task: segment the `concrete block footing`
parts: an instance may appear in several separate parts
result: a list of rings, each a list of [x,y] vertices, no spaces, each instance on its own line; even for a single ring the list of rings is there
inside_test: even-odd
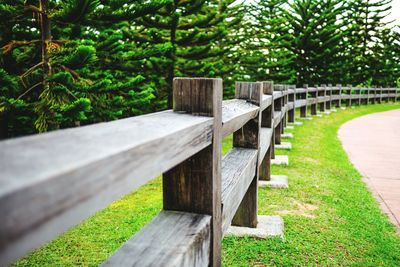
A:
[[[288,177],[284,175],[271,175],[271,180],[269,181],[259,180],[259,187],[264,188],[270,188],[285,189],[289,187],[288,182]]]
[[[288,166],[289,164],[289,157],[286,155],[277,155],[276,154],[275,159],[271,159],[271,164],[274,165]]]
[[[292,144],[288,142],[281,142],[281,144],[276,144],[275,147],[276,149],[287,150],[291,150],[292,148]]]
[[[281,135],[282,138],[287,139],[293,139],[294,137],[295,136],[291,133],[285,133]]]
[[[264,239],[276,237],[284,238],[284,224],[283,219],[279,216],[272,216],[258,215],[258,223],[256,228],[241,227],[235,226],[230,226],[224,236],[246,237],[244,236],[253,237],[259,239]]]
[[[309,121],[313,119],[312,117],[301,117],[297,119],[302,120],[308,120]]]

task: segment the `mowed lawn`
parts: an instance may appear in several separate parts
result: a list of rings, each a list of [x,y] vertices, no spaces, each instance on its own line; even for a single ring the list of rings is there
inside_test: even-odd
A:
[[[293,147],[292,151],[276,153],[289,155],[290,167],[273,167],[273,174],[284,174],[289,176],[290,189],[259,189],[259,215],[281,215],[285,222],[285,239],[258,240],[251,238],[225,238],[223,242],[223,266],[400,266],[400,238],[386,216],[382,214],[377,203],[363,182],[360,175],[350,163],[337,137],[337,132],[340,126],[347,121],[366,114],[400,108],[400,104],[385,104],[358,107],[354,109],[340,110],[336,113],[308,121],[292,130],[295,138],[291,140]],[[96,266],[101,263],[120,246],[158,213],[162,206],[161,178],[157,178],[150,183],[113,204],[42,248],[16,263],[17,266]],[[224,152],[230,149],[231,138],[224,141]]]

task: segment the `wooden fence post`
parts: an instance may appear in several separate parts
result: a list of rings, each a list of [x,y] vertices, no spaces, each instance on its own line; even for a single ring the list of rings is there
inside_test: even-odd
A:
[[[282,119],[276,127],[275,126],[274,135],[274,143],[277,144],[281,144],[281,138],[283,125],[283,121]],[[284,102],[283,97],[281,97],[277,99],[274,99],[274,111],[279,111],[283,112],[283,104]],[[278,91],[283,92],[283,86],[281,85],[275,85],[274,83],[274,91]]]
[[[250,185],[232,221],[232,225],[246,227],[257,228],[257,212],[258,204],[257,206],[258,188],[258,165],[252,182]],[[257,117],[249,121],[240,129],[233,133],[233,147],[250,148],[260,150],[260,139],[261,117],[261,113],[259,113]],[[262,99],[262,90],[263,84],[260,82],[236,82],[236,99],[244,99],[258,106],[260,106]]]
[[[347,93],[349,96],[347,103],[347,106],[350,107],[352,106],[352,97],[351,99],[352,95],[352,85],[349,85],[348,83],[347,88]]]
[[[329,110],[331,109],[332,103],[332,84],[328,84],[328,85],[329,86],[325,87],[326,91],[326,96],[330,97],[329,98],[327,102],[326,100],[326,109]]]
[[[374,88],[370,88],[369,91],[367,104],[375,104],[376,100],[376,95],[378,91],[377,88],[373,87]]]
[[[317,99],[318,91],[313,91],[315,92],[310,92],[311,97],[314,98],[314,103],[311,104],[311,115],[317,115],[317,101],[316,103]],[[308,86],[306,83],[303,87],[307,89],[308,91]]]
[[[380,85],[379,89],[382,93],[382,94],[386,95],[384,94],[388,94],[388,92],[385,88],[384,90]],[[385,102],[389,102],[389,97],[387,96],[385,96]]]
[[[307,117],[307,110],[308,104],[306,101],[306,105],[305,105],[301,107],[300,108],[300,117],[304,118]],[[308,87],[307,89],[304,85],[305,92],[300,94],[300,99],[303,99],[307,101],[308,97]]]
[[[336,103],[336,108],[340,108],[342,103],[341,94],[342,96],[342,85],[340,84],[335,85],[338,87],[338,95],[339,97]]]
[[[281,128],[281,134],[284,134],[284,131],[287,126],[287,120],[288,114],[287,110],[288,98],[288,90],[289,86],[287,85],[283,85],[283,90],[284,96],[282,97],[283,103],[282,105],[284,113],[283,120],[283,126]]]
[[[203,214],[208,214],[212,216],[212,222],[210,252],[210,266],[221,266],[221,241],[222,237],[221,220],[221,176],[222,114],[222,95],[223,87],[221,79],[194,78],[175,78],[173,82],[173,96],[174,102],[173,111],[178,112],[187,113],[195,115],[213,117],[214,119],[212,144],[180,164],[163,174],[163,205],[165,210],[183,211],[187,212]]]
[[[274,135],[272,134],[269,147],[264,158],[261,163],[259,171],[259,179],[269,181],[271,178],[271,159],[275,157],[274,150],[275,147],[274,142]],[[274,112],[274,103],[273,99],[271,105],[264,110],[261,115],[261,127],[273,129],[271,130],[274,131],[274,122],[273,118]],[[269,81],[263,82],[263,93],[266,95],[270,95],[273,97],[273,82]]]
[[[358,105],[361,106],[362,100],[361,102],[362,96],[362,87],[359,87],[358,96]]]
[[[295,90],[296,86],[294,85],[289,85],[289,87],[287,87],[291,90],[294,90],[293,94],[289,94],[288,98],[288,102],[292,103],[293,105],[293,109],[289,110],[288,113],[288,122],[293,123],[295,122],[295,108],[296,94]]]
[[[381,104],[383,101],[383,94],[382,90],[377,90],[378,93],[379,91],[378,99],[377,97],[377,102]]]
[[[321,97],[325,97],[326,95],[326,85],[324,84],[322,84],[321,87],[316,86],[318,91],[317,96]],[[325,112],[326,107],[326,103],[325,100],[323,102],[319,103],[319,106],[320,112]],[[322,90],[321,88],[322,86]]]

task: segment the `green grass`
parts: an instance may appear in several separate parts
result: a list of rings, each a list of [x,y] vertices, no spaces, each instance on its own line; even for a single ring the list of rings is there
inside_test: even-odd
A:
[[[382,214],[377,203],[361,179],[360,175],[350,163],[337,137],[337,132],[340,126],[347,121],[365,114],[400,108],[399,104],[385,104],[342,110],[322,118],[315,118],[311,121],[305,121],[303,126],[296,127],[293,131],[295,139],[291,140],[293,147],[292,151],[284,153],[289,155],[290,167],[273,167],[273,174],[287,174],[290,180],[290,189],[283,190],[259,189],[259,214],[274,215],[281,215],[285,222],[285,239],[258,240],[251,238],[226,238],[223,242],[223,266],[400,266],[400,238],[386,216]],[[74,266],[78,265],[97,266],[158,213],[162,205],[161,178],[157,179],[113,204],[42,248],[16,263],[17,266]],[[224,152],[230,150],[231,136],[225,140],[223,147]]]

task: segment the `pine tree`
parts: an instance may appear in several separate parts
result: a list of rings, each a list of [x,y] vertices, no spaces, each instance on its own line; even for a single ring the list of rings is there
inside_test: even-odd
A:
[[[0,45],[3,51],[1,59],[0,72],[10,86],[6,84],[1,86],[0,110],[2,137],[45,131],[75,125],[87,119],[86,113],[90,111],[90,101],[82,90],[87,82],[78,74],[96,60],[96,51],[92,45],[78,41],[66,41],[64,38],[71,27],[65,27],[65,23],[83,23],[94,10],[98,4],[97,0],[76,1],[70,0],[64,1],[63,5],[57,5],[57,1],[41,0],[15,1],[7,0],[0,6],[0,14],[8,18],[2,21],[0,26],[3,30],[0,39]],[[64,26],[52,31],[58,23]]]
[[[158,108],[154,104],[156,83],[159,79],[151,64],[157,65],[158,57],[170,51],[167,45],[156,47],[150,46],[145,42],[137,42],[131,38],[134,19],[151,13],[165,5],[165,0],[151,1],[107,1],[87,0],[41,1],[37,0],[10,2],[0,5],[0,11],[3,16],[11,18],[1,22],[0,44],[3,48],[0,69],[3,74],[0,89],[2,93],[0,110],[2,133],[3,137],[20,135],[85,124],[111,120],[153,111]],[[40,14],[46,17],[47,21],[42,19]],[[30,20],[33,13],[35,21]],[[41,40],[42,34],[46,40]]]
[[[172,81],[175,76],[206,76],[211,77],[215,75],[214,69],[207,59],[214,56],[218,51],[217,43],[226,33],[226,29],[224,23],[225,18],[224,13],[219,13],[219,7],[224,4],[224,1],[186,0],[176,0],[168,3],[162,8],[150,15],[140,17],[135,21],[141,26],[134,35],[139,39],[141,38],[147,40],[153,45],[169,44],[172,48],[166,63],[165,69],[160,72],[161,76],[165,83],[164,96],[167,100],[167,106],[172,108]]]
[[[374,45],[381,42],[382,40],[380,32],[387,26],[388,22],[384,22],[391,8],[390,4],[392,0],[356,0],[348,2],[349,10],[346,15],[345,21],[347,22],[346,38],[348,38],[346,54],[346,64],[344,65],[347,69],[347,72],[351,74],[350,80],[356,84],[363,84],[367,85],[372,83],[373,77],[376,71],[373,62],[379,61],[372,48]]]
[[[263,60],[257,64],[262,68],[257,72],[260,77],[257,77],[257,80],[272,80],[278,83],[284,83],[288,84],[296,82],[296,73],[294,67],[295,54],[289,49],[291,46],[291,36],[289,33],[289,26],[287,20],[284,15],[284,11],[287,6],[287,0],[268,0],[266,1],[259,1],[253,5],[253,12],[255,15],[255,27],[257,39],[255,41],[259,46],[259,50],[261,51]]]
[[[381,31],[379,35],[380,42],[374,44],[374,46],[372,49],[374,56],[374,61],[370,63],[374,66],[374,71],[372,80],[372,84],[385,87],[396,87],[398,82],[400,82],[400,37],[399,26],[397,26],[397,29],[392,29],[388,28]]]
[[[343,33],[340,29],[342,25],[340,15],[343,11],[343,6],[340,1],[334,0],[325,0],[321,1],[313,0],[297,0],[290,4],[290,8],[285,12],[290,26],[289,32],[292,36],[292,40],[287,48],[291,50],[296,56],[295,65],[298,77],[297,84],[301,85],[305,83],[312,84],[316,84],[322,81],[329,83],[336,83],[338,78],[335,74],[338,70],[337,62],[337,58],[342,52],[343,47],[340,44],[343,37]]]
[[[92,71],[88,74],[91,79],[102,81],[100,86],[94,90],[103,92],[102,101],[94,102],[102,104],[97,113],[93,115],[93,119],[109,120],[115,118],[127,117],[155,111],[165,106],[161,99],[160,93],[158,89],[164,85],[158,74],[165,69],[167,58],[173,48],[168,43],[162,44],[152,44],[140,31],[135,20],[143,16],[148,15],[165,6],[169,1],[163,0],[141,1],[136,0],[126,1],[119,0],[107,1],[103,0],[88,28],[83,31],[82,36],[95,42],[97,51],[98,59]]]

